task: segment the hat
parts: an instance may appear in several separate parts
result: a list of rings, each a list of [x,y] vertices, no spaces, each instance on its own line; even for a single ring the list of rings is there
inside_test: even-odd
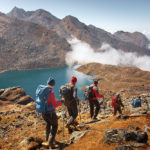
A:
[[[118,96],[121,94],[117,92],[117,93],[114,95],[118,97]]]
[[[71,83],[75,84],[77,82],[77,78],[74,76],[72,76],[71,79]]]
[[[49,77],[48,81],[47,79],[47,84],[52,85],[50,86],[55,86],[55,80],[51,77]]]
[[[94,84],[98,84],[98,80],[94,80]]]

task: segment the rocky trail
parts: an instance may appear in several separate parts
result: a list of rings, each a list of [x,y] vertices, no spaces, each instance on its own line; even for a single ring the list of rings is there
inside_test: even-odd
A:
[[[68,115],[65,107],[61,107],[57,110],[57,114],[59,117],[59,126],[56,138],[57,141],[55,145],[56,149],[64,149],[68,150],[73,149],[79,150],[80,149],[96,149],[109,150],[136,149],[134,148],[143,149],[150,149],[149,144],[150,118],[150,112],[149,108],[150,102],[150,93],[141,95],[142,101],[142,108],[132,108],[130,103],[133,97],[129,97],[123,100],[125,107],[123,111],[123,115],[114,117],[112,114],[112,109],[110,106],[110,100],[106,99],[105,98],[106,102],[101,105],[101,110],[98,116],[98,120],[96,121],[91,120],[89,113],[89,108],[88,101],[81,101],[80,106],[80,112],[77,118],[78,126],[71,126],[71,130],[64,128],[63,132],[63,118],[65,125],[68,118]],[[34,102],[30,102],[24,105],[20,104],[12,104],[1,106],[0,115],[0,149],[48,149],[47,147],[42,146],[42,142],[45,141],[45,123],[36,111]]]

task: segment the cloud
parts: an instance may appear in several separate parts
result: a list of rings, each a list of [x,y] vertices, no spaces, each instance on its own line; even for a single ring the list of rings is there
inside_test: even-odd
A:
[[[141,32],[148,38],[149,42],[150,40],[150,30],[145,30]],[[148,43],[147,48],[150,49],[150,44],[149,45]]]
[[[144,34],[150,41],[150,30],[145,30],[141,32]]]
[[[136,53],[127,53],[121,50],[117,50],[111,47],[109,44],[105,43],[104,42],[98,52],[94,52],[94,50],[86,43],[79,40],[75,38],[72,39],[67,41],[71,44],[72,50],[72,51],[67,53],[66,58],[66,63],[70,66],[72,66],[74,64],[79,64],[81,65],[86,64],[91,62],[95,62],[103,64],[119,65],[128,66],[134,66],[140,68],[140,69],[150,71],[150,57],[148,56],[143,56],[139,57]]]

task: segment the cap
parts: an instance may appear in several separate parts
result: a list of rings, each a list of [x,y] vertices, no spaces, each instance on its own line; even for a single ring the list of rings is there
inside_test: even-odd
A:
[[[48,84],[52,86],[55,86],[55,80],[51,77],[49,77],[47,81],[47,85]]]

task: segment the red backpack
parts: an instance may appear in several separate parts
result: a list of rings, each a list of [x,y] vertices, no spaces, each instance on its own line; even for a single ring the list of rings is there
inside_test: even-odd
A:
[[[112,97],[111,107],[112,106],[114,108],[118,108],[119,106],[119,104],[117,102],[117,97]]]

